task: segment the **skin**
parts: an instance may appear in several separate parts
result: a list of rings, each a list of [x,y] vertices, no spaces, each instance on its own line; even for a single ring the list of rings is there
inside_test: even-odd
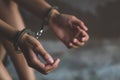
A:
[[[88,34],[85,31],[89,30],[87,28],[81,20],[72,15],[64,14],[61,15],[57,10],[53,10],[52,15],[51,19],[50,17],[50,21],[49,25],[51,30],[52,29],[54,33],[55,31],[56,36],[69,48],[77,48],[79,46],[83,46],[84,44],[89,38]],[[29,11],[40,18],[41,19],[42,19],[46,16],[46,12],[49,12],[47,11],[51,8],[51,4],[50,6],[49,4],[44,1],[46,0],[35,0],[37,1],[33,0],[29,1],[30,0],[13,0],[17,3],[22,7]],[[69,33],[73,31],[74,30],[69,30],[72,29],[71,26],[76,30],[73,32],[74,34],[72,37]],[[60,30],[64,31],[62,35],[58,34],[56,34],[57,30],[55,29],[58,29],[60,34],[61,31]],[[63,36],[66,31],[67,31],[68,36],[67,34],[67,36],[68,38],[63,37]],[[82,35],[80,36],[83,42],[80,42],[79,35]],[[62,23],[64,25],[59,25]],[[79,38],[74,38],[75,36]],[[77,30],[77,33],[74,32]],[[77,26],[79,26],[79,30],[78,28]],[[78,32],[82,32],[81,34]],[[59,28],[61,27],[62,29]],[[31,5],[32,3],[32,7]],[[52,18],[53,17],[55,18]],[[56,21],[58,22],[55,22]],[[81,30],[83,31],[80,31]],[[85,39],[82,39],[83,38]]]
[[[59,62],[59,59],[57,59],[53,60],[51,56],[46,52],[44,52],[46,51],[42,49],[42,53],[43,52],[45,53],[41,54],[41,51],[38,51],[40,55],[42,55],[46,58],[43,58],[48,60],[46,62],[48,63],[44,64],[46,66],[42,68],[44,70],[39,69],[40,72],[44,74],[46,74],[55,69],[57,66]],[[18,33],[18,29],[12,28],[12,26],[6,23],[2,20],[0,20],[1,29],[1,33],[6,34],[1,36],[3,36],[3,37],[7,36],[8,39],[12,41],[13,41],[12,38],[14,39],[14,37],[16,34],[17,31]],[[34,60],[33,59],[29,60],[33,62]],[[30,65],[28,60],[28,63],[31,67],[31,63]],[[35,43],[38,42],[40,41],[35,41]],[[27,35],[31,37],[31,36],[27,34]],[[50,63],[51,62],[51,64],[47,64]],[[41,63],[43,64],[42,61]],[[15,31],[15,35],[14,33]],[[31,51],[30,53],[32,53]],[[38,56],[36,57],[38,58]],[[12,31],[9,31],[10,30]],[[4,33],[4,32],[5,32],[6,33]],[[9,35],[9,36],[8,37],[8,35]],[[32,38],[33,38],[33,37],[32,36]],[[36,46],[35,45],[35,47],[36,47]],[[40,59],[38,59],[38,60],[39,60]],[[36,69],[36,68],[35,67],[35,69]]]
[[[79,19],[74,16],[66,14],[59,14],[59,12],[55,11],[54,12],[51,16],[49,23],[50,28],[63,43],[69,48],[78,48],[79,46],[83,46],[85,43],[86,42],[88,41],[89,37],[87,33],[85,32],[88,30],[84,23]]]
[[[56,10],[55,9],[51,12],[48,25],[50,28],[55,34],[67,47],[72,48],[76,48],[80,46],[83,46],[85,43],[89,38],[88,34],[86,33],[87,29],[87,28],[81,20],[72,15],[65,14],[61,14]],[[25,33],[20,40],[19,39],[18,45],[22,51],[29,66],[33,67],[35,69],[44,74],[47,74],[52,71],[57,67],[60,60],[58,59],[53,59],[49,54],[42,46],[40,42],[32,36]],[[45,0],[30,0],[32,1],[26,0],[14,0],[17,4],[30,12],[37,16],[41,19],[43,19],[46,15],[51,7]],[[4,20],[0,20],[0,34],[3,34],[0,36],[2,36],[8,40],[12,42],[14,42],[14,39],[16,35],[19,30],[14,28],[10,25],[5,22]],[[39,58],[38,57],[39,54],[46,62],[45,64],[41,62]]]
[[[11,76],[9,74],[1,61],[0,62],[0,80],[12,80]]]
[[[0,52],[0,56],[5,55],[5,53],[8,53],[10,56],[13,63],[18,74],[19,79],[22,80],[35,80],[34,70],[28,66],[26,61],[22,53],[23,52],[17,52],[14,50],[14,46],[11,44],[13,43],[11,43],[5,39],[1,38],[3,39],[0,38],[2,40],[0,40],[2,44],[0,46],[1,46],[0,50],[1,48]],[[22,30],[24,28],[24,24],[20,14],[19,13],[17,5],[13,1],[6,4],[7,3],[3,1],[1,2],[0,3],[1,7],[0,8],[0,18],[7,22],[8,23],[13,26],[16,26],[13,28],[16,28],[20,30]],[[3,75],[0,76],[3,76],[1,80],[10,80],[8,79],[3,79],[7,77],[8,76],[4,77]],[[2,68],[4,67],[5,69],[4,64]],[[3,56],[1,59],[4,58]],[[10,78],[9,75],[8,78]]]
[[[4,61],[3,60],[5,56],[6,51],[4,47],[2,42],[0,42],[0,61]]]

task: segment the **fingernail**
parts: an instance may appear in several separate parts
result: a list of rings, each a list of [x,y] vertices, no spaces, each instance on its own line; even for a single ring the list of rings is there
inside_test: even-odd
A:
[[[59,64],[60,60],[59,58],[58,58],[54,61],[57,61]]]
[[[85,41],[85,38],[82,38],[82,41]]]
[[[72,46],[74,44],[70,43],[69,42],[69,46]]]
[[[83,25],[85,26],[85,31],[89,31],[88,30],[87,26]]]
[[[58,62],[60,62],[60,59],[58,59]]]
[[[76,37],[73,41],[75,44],[77,41]]]
[[[86,28],[86,31],[88,31],[88,28]]]
[[[54,60],[51,58],[49,58],[48,61],[51,65],[52,64],[54,63]]]

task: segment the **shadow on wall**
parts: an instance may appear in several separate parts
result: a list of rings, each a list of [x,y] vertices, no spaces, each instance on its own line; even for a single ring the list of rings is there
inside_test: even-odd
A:
[[[89,6],[95,5],[96,5],[95,7],[94,6],[95,10],[95,14],[94,14],[88,10],[89,11],[83,11],[80,7],[76,7],[72,5],[74,4],[70,4],[70,2],[66,0],[66,2],[60,0],[56,0],[52,1],[53,0],[47,0],[50,4],[59,6],[61,12],[66,13],[74,14],[75,15],[84,21],[86,25],[87,25],[89,29],[89,33],[91,37],[104,38],[118,38],[120,33],[120,9],[119,11],[120,5],[120,0],[116,0],[112,1],[107,0],[103,3],[105,3],[105,4],[101,6],[102,5],[99,5],[101,1],[102,2],[104,1],[97,0],[96,1],[92,3],[92,2],[89,1],[91,0],[86,0],[86,2],[88,1],[89,3],[90,4],[86,6],[86,4],[85,3],[82,3],[82,0],[77,2],[81,2],[82,5],[84,5],[85,4],[86,7],[91,7]],[[27,15],[28,17],[25,17],[25,15],[24,13],[25,20],[28,26],[38,26],[38,27],[34,27],[34,30],[37,30],[39,26],[40,24],[39,20],[36,19],[32,17]],[[26,21],[26,19],[29,20],[30,21]],[[97,2],[97,4],[97,6],[96,3]],[[26,18],[28,18],[30,18],[28,19]],[[32,24],[31,22],[32,20]]]

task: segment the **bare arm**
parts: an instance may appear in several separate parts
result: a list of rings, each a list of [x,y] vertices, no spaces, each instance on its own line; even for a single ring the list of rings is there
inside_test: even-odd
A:
[[[72,48],[77,48],[79,46],[83,46],[86,41],[88,41],[89,37],[87,33],[86,34],[87,28],[83,22],[79,19],[76,17],[72,15],[65,14],[61,14],[55,9],[54,9],[49,16],[49,24],[48,24],[51,30],[53,30],[53,33],[54,31],[56,35],[67,47]],[[40,19],[44,19],[46,15],[47,16],[49,12],[50,7],[51,9],[51,5],[50,5],[44,0],[13,0],[16,2],[21,6],[25,8],[25,9],[29,11],[40,18]]]
[[[51,8],[51,4],[50,6],[45,0],[14,0],[18,5],[24,8],[32,13],[42,19],[47,15],[50,8]]]
[[[12,27],[6,23],[2,20],[0,18],[0,36],[1,36],[8,39],[9,40],[13,42],[15,37],[17,34],[18,30]]]
[[[22,37],[18,43],[18,45],[22,51],[27,61],[28,65],[34,68],[40,72],[44,74],[46,74],[50,72],[55,69],[58,65],[59,63],[59,59],[54,59],[53,61],[53,59],[50,55],[42,46],[40,42],[33,37],[25,33]],[[17,29],[12,27],[0,19],[0,36],[4,37],[5,38],[10,41],[14,42],[14,40],[18,32],[18,31]],[[38,55],[42,56],[42,57],[46,62],[46,64],[42,63],[38,57]]]

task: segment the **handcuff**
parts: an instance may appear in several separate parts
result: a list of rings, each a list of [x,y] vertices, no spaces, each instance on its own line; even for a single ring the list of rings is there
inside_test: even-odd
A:
[[[18,31],[18,32],[13,43],[14,43],[14,46],[16,50],[20,50],[19,45],[18,44],[24,34],[26,33],[36,38],[37,39],[39,39],[45,30],[45,27],[48,25],[49,19],[53,9],[58,9],[58,7],[57,6],[53,6],[55,7],[51,7],[48,11],[48,14],[43,20],[40,27],[41,27],[39,31],[35,32],[37,33],[31,31],[30,29],[26,29],[26,28],[20,31]]]

